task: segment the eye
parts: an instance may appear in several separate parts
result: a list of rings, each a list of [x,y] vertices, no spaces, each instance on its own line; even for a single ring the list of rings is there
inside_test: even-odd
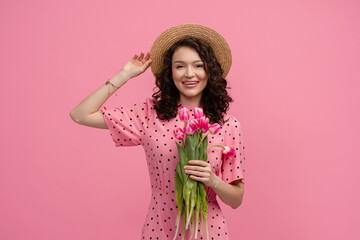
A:
[[[179,65],[175,67],[177,68],[176,69],[182,68],[184,66]]]
[[[200,64],[195,66],[198,68],[203,68],[205,66],[202,64]]]

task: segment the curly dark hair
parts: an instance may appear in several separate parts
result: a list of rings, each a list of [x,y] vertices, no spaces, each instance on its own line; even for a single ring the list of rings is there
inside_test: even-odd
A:
[[[155,109],[159,118],[162,120],[168,120],[176,117],[179,104],[180,95],[179,91],[175,85],[172,76],[172,58],[175,50],[182,46],[186,46],[196,50],[204,64],[204,67],[208,77],[208,81],[206,86],[203,91],[200,105],[203,109],[204,113],[209,119],[211,123],[218,123],[221,125],[225,123],[224,114],[229,110],[229,103],[233,101],[227,92],[227,83],[226,79],[222,77],[223,71],[210,45],[199,39],[186,36],[181,39],[171,46],[164,56],[163,69],[160,74],[156,78],[156,85],[159,89],[152,95]]]

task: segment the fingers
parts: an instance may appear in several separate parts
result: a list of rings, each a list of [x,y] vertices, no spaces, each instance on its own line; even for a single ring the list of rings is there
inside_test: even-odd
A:
[[[148,60],[144,63],[143,68],[144,70],[148,68],[152,62],[152,60]]]
[[[144,55],[146,54],[142,51],[141,51],[140,55],[135,54],[133,58],[135,60],[142,61],[140,62],[144,63],[150,59],[150,54],[148,51],[145,57]]]
[[[141,52],[141,53],[138,59],[140,61],[142,61],[144,57],[144,52]]]
[[[189,162],[187,163],[194,165],[205,166],[209,166],[210,164],[202,160],[189,160]]]
[[[152,61],[150,58],[150,54],[148,51],[146,55],[145,54],[142,50],[140,54],[141,55],[135,54],[131,60],[133,64],[135,64],[139,67],[140,67],[141,72],[143,72],[151,65]]]
[[[185,173],[189,175],[193,175],[199,177],[209,177],[210,175],[211,174],[207,172],[195,171],[189,170],[185,170]]]
[[[150,58],[150,53],[148,51],[146,57],[145,55],[145,59],[147,62]]]
[[[150,55],[148,51],[146,55],[144,58],[145,53],[143,52],[141,52],[141,54],[138,60],[142,62],[146,62],[149,58]]]
[[[184,166],[185,172],[186,170],[201,171],[206,171],[207,168],[203,166],[192,166],[186,165],[188,166]]]
[[[208,163],[204,161],[200,160],[190,160],[188,163],[192,165],[185,165],[184,168],[186,170],[203,171],[202,172],[211,170],[211,165]]]

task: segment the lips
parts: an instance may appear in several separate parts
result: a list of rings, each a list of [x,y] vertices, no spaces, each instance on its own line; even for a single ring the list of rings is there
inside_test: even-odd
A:
[[[187,82],[182,82],[182,83],[184,87],[189,89],[197,87],[199,85],[199,81],[185,81]]]
[[[185,81],[181,83],[187,87],[191,87],[195,86],[200,82],[198,81]]]

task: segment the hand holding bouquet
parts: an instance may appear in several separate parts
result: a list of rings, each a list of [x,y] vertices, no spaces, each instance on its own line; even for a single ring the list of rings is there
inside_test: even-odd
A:
[[[184,123],[184,128],[178,128],[174,130],[175,138],[182,141],[182,146],[176,141],[180,159],[176,167],[175,178],[175,193],[178,209],[178,213],[176,221],[176,230],[174,240],[177,236],[181,216],[183,216],[183,240],[185,231],[190,227],[190,238],[192,238],[195,229],[195,239],[197,239],[198,227],[200,221],[200,229],[202,234],[204,223],[205,227],[207,239],[209,239],[207,220],[207,214],[208,210],[207,203],[207,197],[204,183],[195,180],[189,177],[189,175],[184,172],[184,166],[188,165],[190,160],[198,160],[207,161],[207,156],[206,149],[213,147],[219,147],[223,148],[223,154],[227,157],[235,156],[235,150],[232,148],[227,146],[215,145],[208,147],[208,134],[214,134],[218,133],[220,129],[220,125],[216,123],[211,125],[209,123],[209,119],[205,117],[201,108],[195,108],[194,119],[190,119],[190,112],[185,106],[179,110],[179,117]],[[196,215],[196,223],[194,223]]]

